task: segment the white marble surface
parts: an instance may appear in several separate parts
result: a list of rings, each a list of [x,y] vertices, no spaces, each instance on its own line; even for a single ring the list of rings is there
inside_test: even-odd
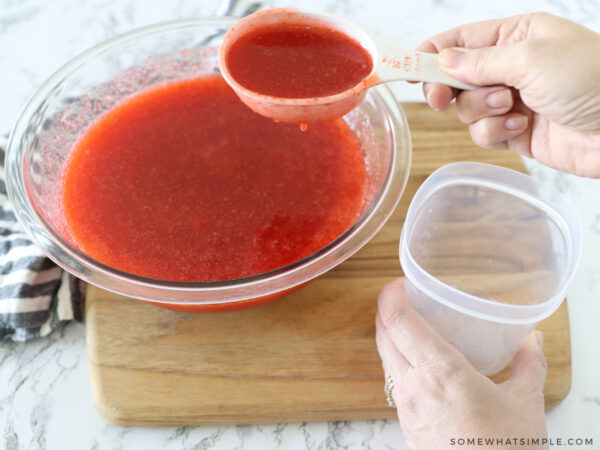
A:
[[[0,449],[207,449],[211,448],[262,449],[274,448],[291,449],[376,449],[405,448],[400,428],[396,421],[341,422],[214,427],[123,429],[106,423],[93,409],[88,377],[83,325],[73,323],[46,339],[24,344],[0,343]],[[0,134],[8,132],[27,99],[46,78],[66,61],[91,45],[133,28],[165,20],[197,17],[217,11],[218,2],[202,0],[114,0],[0,0]],[[531,174],[552,184],[571,198],[580,212],[584,226],[584,251],[581,265],[569,294],[573,361],[573,386],[565,401],[547,414],[549,433],[552,438],[591,437],[595,439],[594,448],[600,448],[600,297],[600,181],[578,179],[528,163]],[[567,17],[600,31],[600,3],[596,0],[507,0],[490,2],[474,0],[455,2],[447,0],[372,0],[309,0],[303,1],[283,0],[276,5],[288,6],[299,5],[343,14],[383,37],[410,47],[432,34],[461,23],[539,10],[544,10]],[[394,88],[401,100],[421,100],[420,88],[398,83]]]

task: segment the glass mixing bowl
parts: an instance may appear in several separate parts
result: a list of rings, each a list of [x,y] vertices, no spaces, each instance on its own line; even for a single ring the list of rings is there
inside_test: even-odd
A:
[[[88,282],[114,292],[170,308],[192,311],[208,311],[229,310],[256,305],[281,297],[341,263],[366,244],[384,224],[398,203],[407,182],[411,157],[411,144],[408,125],[402,110],[386,86],[371,89],[361,104],[344,117],[360,140],[365,153],[368,173],[367,193],[363,203],[361,216],[349,229],[329,244],[305,258],[275,270],[250,277],[216,282],[194,283],[174,282],[145,278],[117,270],[91,258],[79,249],[70,236],[62,213],[61,194],[62,171],[73,145],[90,124],[123,100],[142,91],[169,82],[218,73],[218,47],[223,36],[236,20],[229,18],[171,22],[148,27],[125,34],[90,49],[66,64],[51,77],[30,100],[12,131],[7,150],[5,163],[8,194],[18,219],[30,236],[48,256],[67,271]]]

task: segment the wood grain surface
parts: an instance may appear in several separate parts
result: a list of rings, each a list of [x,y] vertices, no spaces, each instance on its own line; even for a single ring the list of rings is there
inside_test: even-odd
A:
[[[466,160],[486,162],[525,171],[520,158],[511,152],[480,149],[471,142],[466,128],[456,120],[452,109],[436,114],[423,104],[404,104],[404,108],[410,123],[413,142],[413,160],[410,178],[400,205],[388,223],[369,244],[347,261],[297,292],[279,301],[244,311],[216,314],[191,314],[166,310],[89,286],[86,301],[86,328],[89,369],[95,406],[100,414],[109,421],[124,426],[224,424],[394,418],[395,411],[387,407],[383,390],[384,378],[374,339],[374,319],[377,295],[383,285],[402,274],[398,258],[398,242],[407,207],[416,189],[432,171],[447,163]],[[548,374],[545,387],[546,408],[550,408],[562,400],[570,390],[571,372],[570,340],[567,307],[566,301],[553,315],[537,327],[545,333],[544,351],[548,362]],[[508,368],[492,378],[496,381],[505,380],[509,372]]]

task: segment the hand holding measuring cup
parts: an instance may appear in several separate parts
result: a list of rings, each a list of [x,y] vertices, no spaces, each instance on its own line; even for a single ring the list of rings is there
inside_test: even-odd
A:
[[[340,17],[325,13],[285,8],[277,8],[258,12],[243,19],[230,29],[224,38],[219,51],[219,65],[223,76],[244,103],[259,114],[279,121],[297,123],[334,119],[343,116],[362,101],[366,89],[384,82],[402,80],[436,82],[462,89],[473,89],[471,85],[446,74],[439,67],[436,54],[413,51],[376,40],[358,26]]]
[[[600,51],[600,35],[574,22],[545,13],[535,13],[463,25],[431,37],[418,47],[420,51],[439,52],[439,61],[445,72],[465,82],[484,87],[469,91],[457,91],[441,84],[426,83],[423,90],[429,103],[435,110],[443,110],[455,96],[458,119],[468,125],[474,142],[483,147],[513,150],[551,167],[582,176],[600,178],[600,59],[596,57]]]

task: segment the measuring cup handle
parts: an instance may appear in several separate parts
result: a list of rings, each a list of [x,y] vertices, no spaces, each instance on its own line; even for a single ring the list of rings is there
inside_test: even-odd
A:
[[[417,81],[441,83],[453,87],[465,90],[470,90],[478,87],[463,82],[446,74],[439,66],[437,54],[420,52],[402,49],[386,43],[377,42],[377,58],[375,71],[380,82],[399,80]]]

